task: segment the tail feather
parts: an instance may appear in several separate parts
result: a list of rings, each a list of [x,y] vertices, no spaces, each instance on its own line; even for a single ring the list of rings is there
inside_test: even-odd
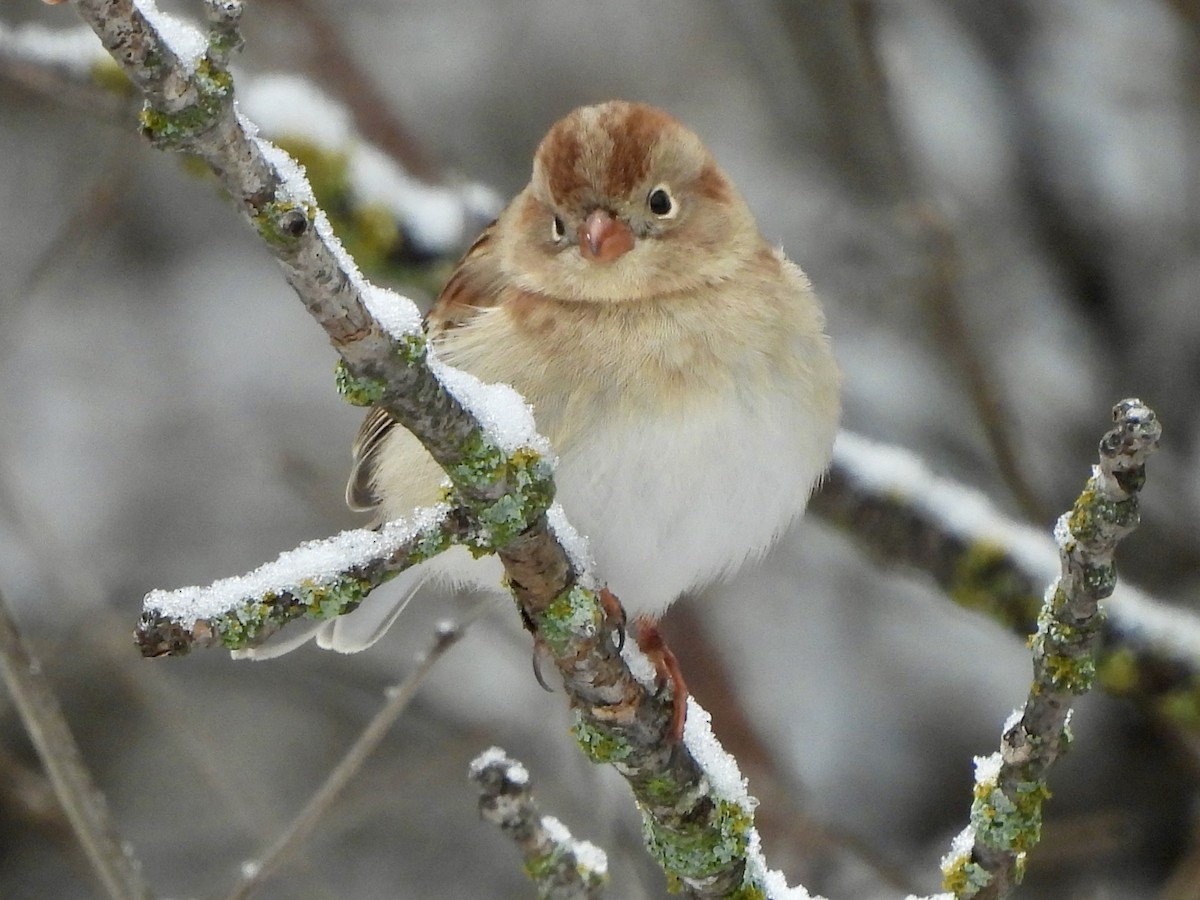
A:
[[[300,625],[293,631],[286,628],[261,646],[232,652],[233,659],[270,660],[286,654],[315,639],[318,647],[344,653],[355,653],[366,649],[379,640],[405,608],[430,574],[425,566],[419,566],[404,572],[388,583],[379,587],[354,611],[331,620]]]

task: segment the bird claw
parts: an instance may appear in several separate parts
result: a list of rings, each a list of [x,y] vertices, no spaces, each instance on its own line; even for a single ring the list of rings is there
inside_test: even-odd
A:
[[[531,660],[532,668],[535,679],[541,688],[548,693],[554,693],[554,690],[545,680],[541,670],[540,660],[549,654],[543,642],[539,639],[535,638]]]
[[[615,648],[619,653],[623,650],[626,637],[626,614],[618,599],[608,588],[604,586],[599,593],[599,598],[604,617],[604,625],[611,631]]]

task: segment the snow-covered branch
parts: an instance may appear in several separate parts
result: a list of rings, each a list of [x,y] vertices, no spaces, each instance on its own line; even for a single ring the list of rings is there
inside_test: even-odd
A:
[[[592,582],[559,542],[546,514],[553,496],[552,457],[533,427],[532,416],[509,388],[482,385],[460,372],[446,385],[452,370],[434,364],[412,302],[367,283],[338,241],[301,168],[284,152],[257,136],[257,128],[234,103],[234,79],[222,63],[240,5],[236,0],[208,0],[215,26],[208,36],[158,11],[146,0],[74,0],[74,5],[146,100],[140,119],[142,131],[158,148],[189,152],[205,162],[272,251],[306,308],[326,331],[344,364],[339,382],[347,399],[383,407],[415,434],[451,478],[451,504],[464,510],[479,548],[499,555],[524,617],[553,656],[577,717],[576,736],[592,760],[611,763],[627,777],[645,817],[649,843],[671,878],[699,897],[719,897],[765,893],[767,873],[758,852],[751,804],[723,795],[713,775],[686,746],[671,741],[672,702],[658,693],[648,664],[639,681],[613,643]],[[689,729],[701,715],[692,704]]]
[[[353,611],[369,592],[406,569],[469,537],[470,527],[462,510],[443,506],[420,510],[408,519],[389,522],[378,530],[350,530],[325,540],[308,542],[245,575],[223,579],[204,587],[191,587],[148,593],[143,602],[144,610],[134,637],[144,656],[182,655],[195,647],[218,645],[236,651],[257,647],[290,622],[305,616],[312,620],[328,619]]]
[[[1162,430],[1153,411],[1137,400],[1124,400],[1112,410],[1116,426],[1100,441],[1100,460],[1071,511],[1059,518],[1054,532],[1061,558],[1061,573],[1047,591],[1032,643],[1034,678],[1026,704],[1004,724],[1000,752],[976,759],[976,782],[970,822],[943,863],[945,885],[961,900],[998,900],[1009,895],[1023,877],[1026,854],[1040,840],[1042,803],[1049,793],[1045,776],[1070,742],[1068,726],[1073,699],[1089,691],[1095,676],[1095,660],[1104,613],[1098,602],[1110,596],[1117,581],[1113,558],[1118,543],[1139,524],[1138,493],[1144,484],[1146,459],[1157,448]]]
[[[876,443],[844,431],[839,436],[830,473],[808,510],[837,528],[875,559],[927,573],[954,602],[988,616],[1023,639],[1035,630],[1045,586],[1056,577],[1059,567],[1058,547],[1047,532],[1008,518],[981,492],[932,472],[917,455],[898,447]],[[1172,608],[1123,581],[1106,604],[1107,615],[1100,624],[1097,652],[1097,687],[1111,694],[1139,700],[1184,728],[1193,729],[1200,715],[1200,619],[1186,610]]]
[[[558,819],[542,815],[532,794],[528,770],[498,747],[493,747],[474,758],[469,769],[469,776],[480,788],[480,812],[484,819],[497,826],[515,842],[522,856],[525,870],[537,887],[539,897],[549,900],[593,900],[603,895],[603,886],[607,878],[607,859],[604,851],[589,842],[575,839]]]
[[[494,190],[479,183],[450,177],[432,184],[408,172],[358,131],[348,109],[304,78],[291,74],[237,73],[239,109],[254,121],[262,134],[305,166],[316,194],[340,239],[364,270],[424,282],[427,263],[452,259],[499,210],[502,202]],[[14,27],[0,21],[0,75],[59,102],[71,102],[90,113],[120,122],[136,119],[141,103],[131,84],[88,27],[53,29],[36,24]],[[221,36],[222,20],[218,20],[215,47],[225,54],[237,45],[235,36]]]

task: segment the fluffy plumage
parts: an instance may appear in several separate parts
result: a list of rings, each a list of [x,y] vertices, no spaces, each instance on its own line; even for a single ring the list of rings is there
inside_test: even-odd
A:
[[[631,615],[657,618],[682,592],[704,586],[764,552],[801,510],[828,461],[839,415],[839,375],[823,330],[822,314],[804,274],[762,238],[743,199],[698,138],[668,114],[646,105],[616,101],[575,110],[552,127],[536,152],[530,183],[469,249],[426,319],[440,357],[486,381],[509,382],[533,405],[538,426],[559,453],[558,496],[576,527],[590,538],[600,573]],[[355,466],[346,495],[351,505],[390,519],[435,500],[443,475],[414,438],[378,410],[369,415],[355,444]],[[373,596],[358,611],[323,627],[319,642],[343,651],[359,650],[380,635],[404,600],[378,604]],[[455,549],[405,574],[401,594],[410,594],[430,574],[460,583],[499,587],[499,563]]]

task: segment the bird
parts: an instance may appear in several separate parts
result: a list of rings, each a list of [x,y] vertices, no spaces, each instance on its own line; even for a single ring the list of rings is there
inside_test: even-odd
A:
[[[804,272],[761,235],[749,206],[698,136],[667,112],[643,103],[615,100],[575,109],[553,125],[535,151],[530,181],[467,250],[425,318],[424,327],[438,358],[487,382],[508,383],[524,396],[557,456],[556,496],[575,528],[588,537],[598,574],[633,622],[645,647],[661,643],[654,624],[676,598],[721,580],[762,555],[801,513],[828,464],[840,417],[840,370],[835,362],[821,307]],[[381,408],[374,408],[356,435],[347,504],[384,522],[438,501],[444,474],[418,441]],[[382,636],[414,591],[429,578],[452,585],[502,589],[499,561],[454,548],[403,573],[386,603],[369,596],[359,609],[317,627],[318,645],[343,652],[360,651]],[[679,697],[685,690],[677,668],[668,667]]]

